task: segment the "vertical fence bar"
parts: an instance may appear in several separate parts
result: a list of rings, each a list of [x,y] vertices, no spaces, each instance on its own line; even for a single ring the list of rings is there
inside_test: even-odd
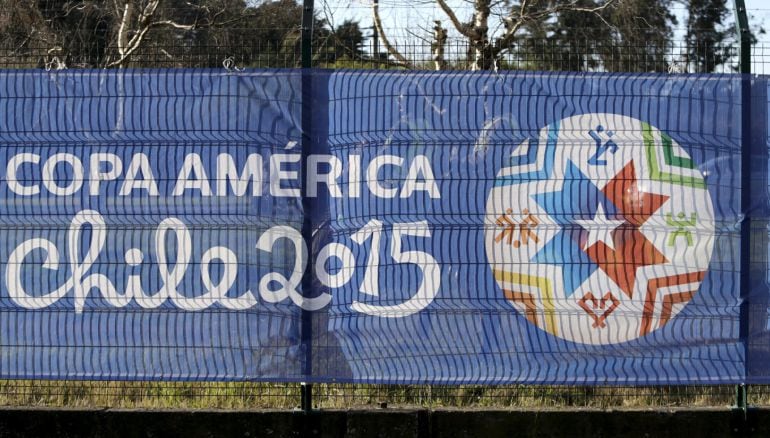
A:
[[[740,293],[741,299],[739,336],[744,345],[744,361],[747,365],[745,369],[748,373],[749,347],[750,277],[751,235],[752,230],[751,215],[748,210],[751,202],[751,109],[751,35],[748,24],[747,13],[744,0],[734,0],[734,5],[736,20],[736,29],[740,43],[739,64],[740,72],[743,76],[741,80],[742,125],[741,136],[741,209],[743,217],[740,234]],[[736,408],[742,411],[745,419],[747,406],[747,397],[746,386],[742,383],[736,387]]]
[[[734,0],[734,4],[737,35],[740,41],[739,68],[740,73],[747,74],[751,74],[751,34],[748,22],[748,18],[747,11],[744,0]]]
[[[312,68],[312,43],[314,19],[314,0],[303,0],[303,9],[301,35],[301,68]]]
[[[314,0],[303,0],[303,9],[301,35],[301,62],[302,72],[301,76],[302,98],[301,110],[302,142],[301,189],[303,212],[303,219],[302,234],[306,242],[311,242],[313,223],[310,211],[313,207],[306,195],[307,173],[306,165],[312,142],[312,104],[313,96],[311,72],[309,70],[312,66],[312,46],[314,11]],[[313,366],[312,361],[312,313],[302,308],[301,331],[301,338],[305,357],[303,373],[305,377],[312,375]],[[300,385],[301,391],[301,409],[305,412],[310,412],[313,406],[312,397],[312,384],[304,382]],[[313,263],[308,263],[302,282],[302,288],[303,294],[307,294],[312,288],[312,271]]]

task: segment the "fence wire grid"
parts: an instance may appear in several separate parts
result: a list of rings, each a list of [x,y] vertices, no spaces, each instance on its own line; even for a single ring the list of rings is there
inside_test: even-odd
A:
[[[290,0],[226,7],[227,2],[194,2],[196,6],[156,8],[152,26],[140,21],[150,1],[135,1],[135,21],[125,21],[133,28],[123,36],[121,24],[130,8],[114,11],[110,2],[6,1],[0,2],[0,69],[203,68],[230,70],[261,68],[298,68],[302,66],[302,6]],[[379,33],[371,15],[372,4],[316,4],[311,51],[312,67],[331,69],[466,70],[476,61],[493,70],[520,70],[602,72],[729,73],[739,71],[740,44],[733,36],[718,41],[684,38],[683,10],[672,10],[679,24],[662,31],[632,23],[625,28],[634,37],[620,38],[595,31],[598,24],[576,25],[564,36],[549,34],[552,30],[532,28],[506,45],[499,55],[473,58],[473,47],[436,8],[395,1],[379,4],[383,29]],[[537,408],[568,407],[661,407],[732,406],[741,401],[734,385],[696,385],[640,387],[609,386],[469,385],[383,385],[330,383],[313,385],[312,408],[326,409],[355,407],[384,408],[399,406]],[[302,389],[300,383],[1,380],[0,385],[0,406],[23,406],[151,408],[299,409]],[[770,74],[770,43],[755,41],[751,49],[752,73]],[[751,385],[746,388],[749,405],[770,406],[770,386]],[[732,35],[729,19],[716,28]],[[500,39],[502,24],[492,35]]]

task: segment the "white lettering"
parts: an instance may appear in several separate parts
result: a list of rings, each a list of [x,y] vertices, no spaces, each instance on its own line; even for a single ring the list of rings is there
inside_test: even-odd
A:
[[[58,153],[51,156],[45,163],[42,170],[42,180],[43,184],[50,193],[59,196],[68,196],[73,194],[81,188],[83,183],[84,170],[81,160],[73,154],[65,153]],[[63,187],[59,185],[54,176],[55,168],[59,163],[71,165],[72,171],[72,179],[69,184]]]
[[[343,196],[336,180],[342,175],[342,163],[337,157],[330,155],[311,155],[308,157],[307,170],[307,196],[312,197],[316,197],[318,193],[318,184],[326,184],[331,197],[340,198]],[[330,166],[330,171],[327,173],[320,173],[318,165],[324,162]]]
[[[408,198],[416,191],[425,191],[433,199],[439,199],[440,195],[429,160],[425,155],[419,155],[414,158],[411,164],[402,189],[400,194],[400,198]],[[422,176],[422,181],[417,180]]]
[[[257,154],[250,154],[247,159],[242,171],[239,176],[235,161],[230,154],[220,154],[217,158],[217,196],[227,196],[228,192],[227,188],[228,182],[235,196],[245,196],[249,183],[252,182],[252,196],[261,196],[262,192],[263,174],[263,161],[261,155]]]
[[[110,153],[95,153],[90,156],[89,171],[89,194],[92,196],[99,196],[100,182],[103,181],[109,181],[116,180],[120,175],[122,171],[122,161],[117,155]],[[109,171],[101,172],[101,163],[106,163],[110,165]]]
[[[173,196],[179,196],[183,195],[185,190],[190,189],[195,189],[200,190],[201,196],[207,197],[212,195],[212,193],[208,178],[199,155],[195,153],[191,153],[186,156],[181,169],[179,173],[175,187],[173,191]]]
[[[295,153],[280,153],[264,157],[256,153],[246,155],[245,162],[239,162],[229,153],[217,154],[215,163],[204,163],[200,153],[188,153],[179,165],[174,179],[161,175],[163,181],[174,180],[173,184],[163,185],[167,196],[182,196],[191,191],[204,197],[251,196],[260,198],[267,189],[272,197],[301,197],[300,178],[305,178],[306,196],[316,197],[326,189],[332,198],[360,198],[365,186],[374,197],[390,199],[397,198],[405,199],[423,191],[430,199],[440,199],[441,195],[429,158],[424,155],[416,155],[409,163],[405,158],[394,155],[376,155],[367,163],[362,163],[362,155],[352,154],[345,158],[329,154],[312,154],[307,156],[306,174],[300,175],[302,155]],[[112,152],[95,152],[83,158],[69,153],[58,153],[45,160],[39,175],[35,174],[35,166],[41,165],[41,156],[34,153],[21,153],[10,157],[6,167],[6,179],[10,191],[22,197],[41,194],[41,185],[54,196],[70,196],[83,189],[91,196],[115,193],[104,193],[104,183],[124,179],[119,184],[118,196],[160,196],[159,187],[148,156],[144,153],[134,153],[124,169],[124,158]],[[213,183],[207,174],[207,166],[214,167],[216,179]],[[170,167],[165,163],[159,166],[161,170]],[[88,169],[84,168],[82,160],[87,160]],[[266,182],[270,189],[262,188]],[[390,166],[397,169],[383,169]],[[267,167],[263,160],[268,160]]]
[[[300,197],[300,188],[282,188],[282,182],[296,181],[298,178],[298,171],[292,171],[282,170],[282,164],[287,163],[298,163],[301,159],[301,155],[297,154],[276,154],[270,156],[270,194],[275,197]]]
[[[6,179],[10,190],[18,195],[25,196],[35,195],[39,193],[40,189],[38,184],[28,185],[24,185],[19,182],[17,178],[17,171],[20,166],[25,163],[39,164],[40,160],[40,156],[32,153],[23,153],[14,156],[8,161],[6,175]]]
[[[383,198],[393,198],[397,195],[398,189],[394,187],[393,188],[383,186],[378,179],[379,170],[386,165],[401,167],[403,163],[403,158],[392,155],[382,155],[380,156],[376,156],[368,165],[366,173],[366,181],[370,190],[375,196]]]
[[[356,198],[360,197],[361,185],[361,155],[349,155],[348,158],[349,161],[348,166],[348,197],[352,198]]]
[[[133,190],[138,189],[146,190],[149,196],[159,196],[158,188],[147,156],[141,152],[133,156],[129,164],[123,184],[120,191],[120,196],[127,196],[132,194]],[[141,173],[141,179],[136,178]]]

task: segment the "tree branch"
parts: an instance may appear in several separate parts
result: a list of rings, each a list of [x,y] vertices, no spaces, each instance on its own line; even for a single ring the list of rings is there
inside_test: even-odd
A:
[[[449,7],[445,0],[436,0],[439,6],[444,12],[448,17],[457,31],[462,35],[468,38],[472,38],[472,34],[473,33],[469,32],[467,24],[462,23],[457,17],[453,10]]]
[[[121,20],[118,32],[117,41],[117,47],[119,55],[123,58],[124,57],[127,43],[126,39],[127,33],[127,29],[128,23],[130,19],[130,14],[132,7],[130,2],[125,2]]]
[[[139,48],[141,42],[149,29],[149,27],[145,27],[136,34],[132,39],[129,45],[129,48],[122,53],[121,54],[120,58],[106,65],[107,68],[111,67],[120,66]]]
[[[120,67],[127,61],[129,57],[139,49],[145,37],[150,29],[155,27],[168,26],[178,29],[187,30],[195,29],[198,25],[197,21],[191,24],[184,24],[178,23],[172,20],[160,20],[152,21],[159,7],[161,0],[152,0],[144,7],[135,23],[136,28],[132,37],[128,40],[128,35],[132,20],[133,10],[132,0],[127,0],[125,4],[117,37],[118,41],[117,46],[119,58],[106,64],[107,68],[116,66]]]
[[[600,18],[608,26],[612,27],[600,13],[619,0],[607,0],[604,4],[594,7],[585,7],[577,6],[578,0],[572,0],[568,2],[560,3],[552,7],[530,13],[527,10],[529,6],[529,0],[523,0],[519,9],[517,17],[513,13],[507,17],[504,17],[507,27],[506,32],[499,38],[495,42],[492,52],[494,58],[498,57],[500,54],[509,49],[519,29],[528,21],[535,21],[544,19],[551,15],[567,10],[594,14]]]
[[[154,14],[158,7],[161,0],[151,0],[143,10],[139,18],[138,23],[141,25],[145,25]]]
[[[192,30],[196,28],[197,24],[195,23],[188,25],[177,23],[171,20],[162,20],[158,21],[155,21],[147,25],[151,27],[164,26],[168,26],[173,27],[179,29],[188,30]]]
[[[385,34],[383,30],[381,19],[379,13],[378,0],[373,0],[372,4],[373,22],[374,20],[375,29],[389,54],[405,67],[412,68],[412,64],[394,47],[392,45]]]

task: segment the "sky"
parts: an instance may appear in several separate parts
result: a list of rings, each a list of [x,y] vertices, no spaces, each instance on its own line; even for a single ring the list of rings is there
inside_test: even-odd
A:
[[[753,20],[749,21],[751,25],[760,25],[766,28],[770,28],[770,1],[766,0],[745,0],[746,6],[750,14],[753,15]],[[761,42],[770,43],[770,35],[768,34],[759,37]]]
[[[756,74],[770,74],[770,1],[766,0],[745,0],[746,6],[750,15],[749,20],[750,26],[753,28],[763,27],[766,33],[762,35],[757,35],[758,42],[753,51],[752,66],[752,72]]]

